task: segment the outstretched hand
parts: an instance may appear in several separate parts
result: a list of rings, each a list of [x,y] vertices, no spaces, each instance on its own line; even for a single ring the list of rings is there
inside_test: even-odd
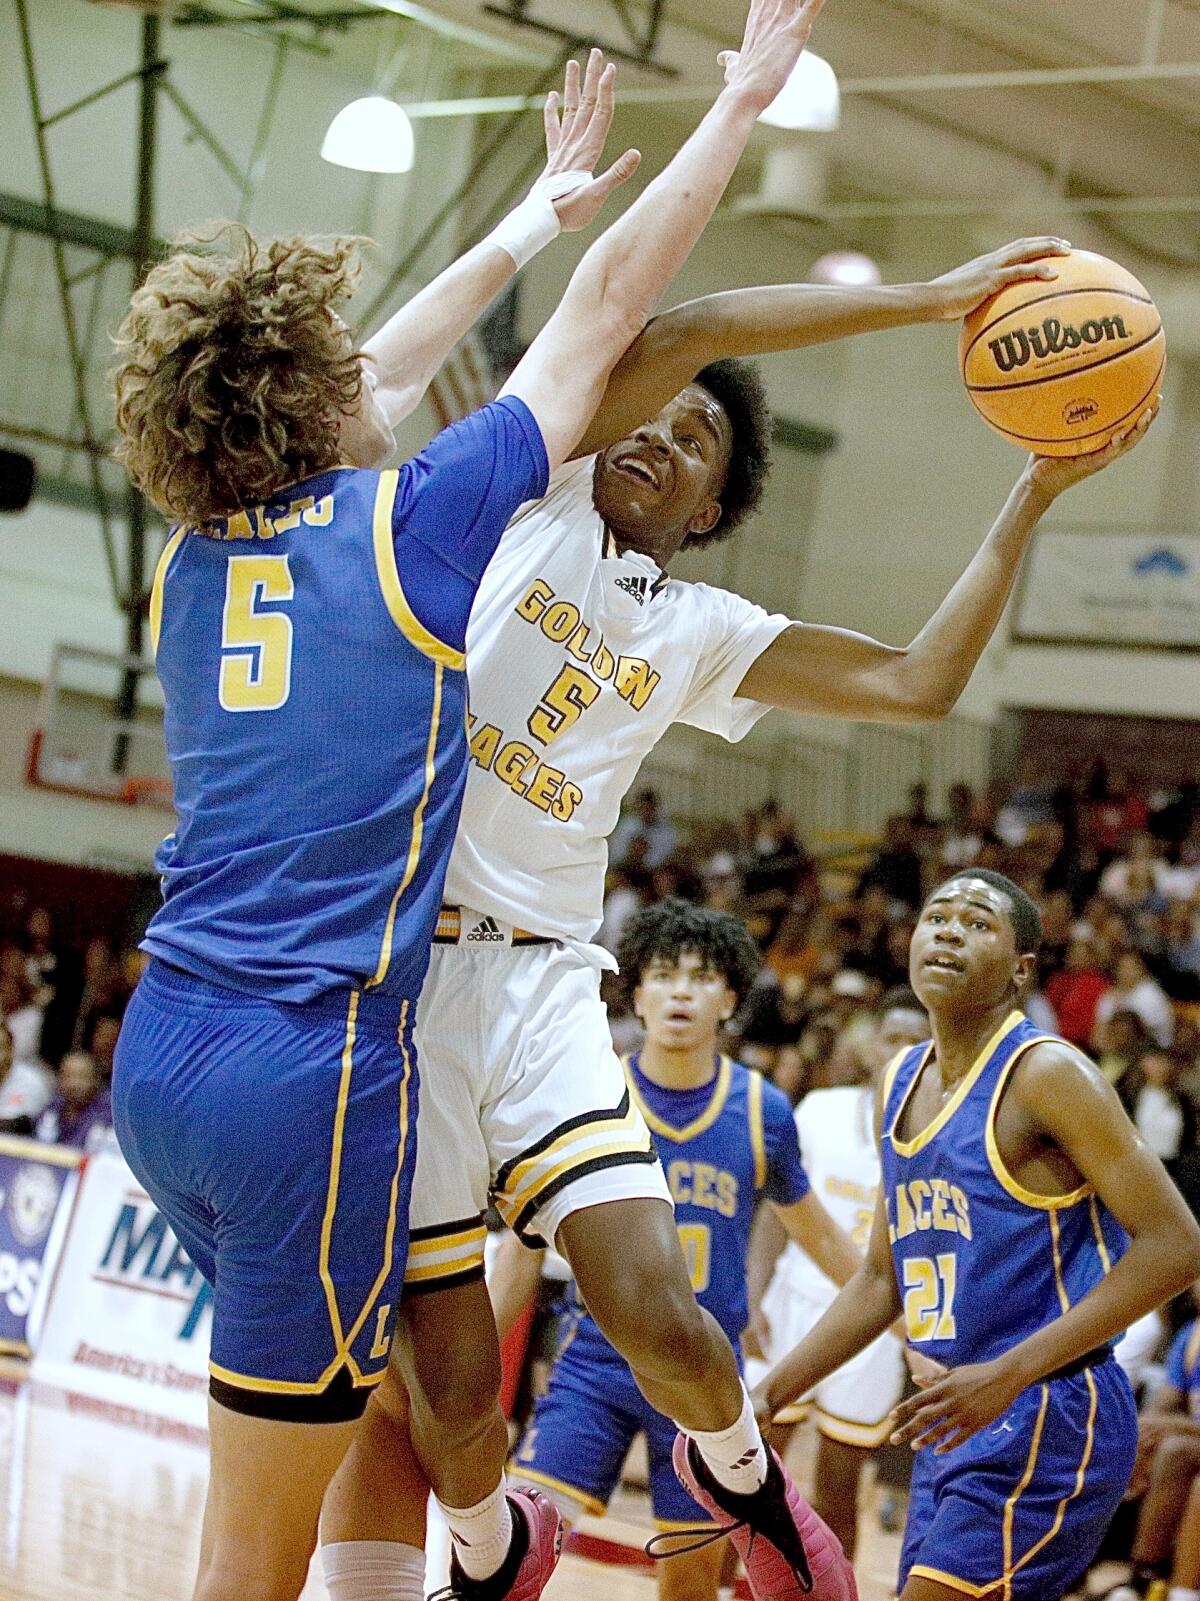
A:
[[[913,1450],[932,1447],[936,1455],[945,1454],[1003,1415],[1014,1402],[1022,1387],[1001,1360],[966,1365],[950,1371],[898,1406],[893,1414],[896,1426],[891,1438],[893,1444],[911,1443]]]
[[[1071,458],[1032,456],[1025,471],[1026,480],[1052,500],[1067,489],[1102,471],[1131,452],[1144,437],[1160,410],[1162,398],[1160,393],[1132,427],[1116,435],[1106,449]]]
[[[744,94],[760,112],[767,109],[782,89],[808,41],[825,0],[751,0],[740,50],[722,52],[719,59],[724,69],[727,88]]]
[[[1054,235],[1020,239],[977,258],[933,280],[930,287],[938,292],[940,317],[950,322],[965,317],[1002,289],[1022,281],[1053,280],[1057,275],[1052,257],[1068,255],[1071,248],[1068,242]]]
[[[615,65],[606,63],[601,50],[592,48],[581,84],[580,64],[572,58],[567,64],[563,95],[553,92],[547,96],[544,111],[547,164],[538,182],[543,184],[564,174],[592,173],[602,155],[615,113]],[[635,174],[641,159],[639,151],[629,148],[607,171],[552,201],[563,231],[579,231],[593,222],[611,193]]]

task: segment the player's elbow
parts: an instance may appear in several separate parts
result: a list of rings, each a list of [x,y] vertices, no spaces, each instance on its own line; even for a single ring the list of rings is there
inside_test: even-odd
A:
[[[957,703],[962,686],[939,673],[931,672],[907,652],[898,652],[888,676],[888,692],[885,703],[890,714],[889,721],[913,724],[927,724],[945,720]]]

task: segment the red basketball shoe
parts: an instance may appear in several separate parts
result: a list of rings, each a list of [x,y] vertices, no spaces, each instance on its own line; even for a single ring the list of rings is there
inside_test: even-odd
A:
[[[814,1601],[859,1601],[852,1567],[832,1531],[803,1498],[775,1453],[770,1451],[766,1485],[752,1495],[738,1495],[724,1489],[710,1472],[694,1443],[681,1433],[674,1444],[673,1461],[678,1479],[696,1502],[711,1516],[722,1533],[727,1533],[742,1559],[755,1601],[798,1601],[802,1596]]]

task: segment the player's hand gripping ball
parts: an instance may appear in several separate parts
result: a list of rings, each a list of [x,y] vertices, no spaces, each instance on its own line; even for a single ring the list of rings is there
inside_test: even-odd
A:
[[[1069,255],[1046,258],[1055,277],[1010,285],[975,310],[965,321],[960,339],[960,363],[971,402],[993,429],[1020,446],[1042,456],[1070,457],[1097,452],[1136,421],[1160,390],[1165,366],[1165,336],[1158,310],[1142,283],[1117,263],[1088,251],[1072,250]]]

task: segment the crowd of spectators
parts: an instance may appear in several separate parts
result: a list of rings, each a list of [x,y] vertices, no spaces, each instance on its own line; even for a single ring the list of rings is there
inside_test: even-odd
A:
[[[1054,785],[1023,773],[998,796],[953,784],[943,816],[933,814],[925,785],[913,785],[907,810],[888,819],[877,847],[857,861],[844,852],[818,863],[786,815],[771,801],[746,813],[739,823],[685,843],[653,791],[643,789],[614,836],[601,942],[614,950],[626,918],[641,905],[672,893],[741,914],[764,949],[763,975],[734,1023],[730,1042],[747,1062],[765,1069],[794,1100],[810,1088],[840,1082],[853,1063],[856,1036],[875,1001],[890,986],[907,981],[908,945],[923,897],[947,875],[971,864],[1003,871],[1038,902],[1046,931],[1037,980],[1024,1005],[1035,1022],[1087,1050],[1116,1088],[1143,1136],[1200,1209],[1200,787],[1189,784],[1147,795],[1100,767],[1076,781]],[[614,993],[614,1032],[619,1042],[631,1032]]]
[[[47,910],[35,905],[20,919],[14,932],[0,941],[0,1131],[90,1150],[106,1138],[111,1124],[111,1080],[113,1057],[123,1012],[142,969],[142,956],[135,950],[122,950],[111,941],[97,937],[79,949],[68,931],[57,931]]]

